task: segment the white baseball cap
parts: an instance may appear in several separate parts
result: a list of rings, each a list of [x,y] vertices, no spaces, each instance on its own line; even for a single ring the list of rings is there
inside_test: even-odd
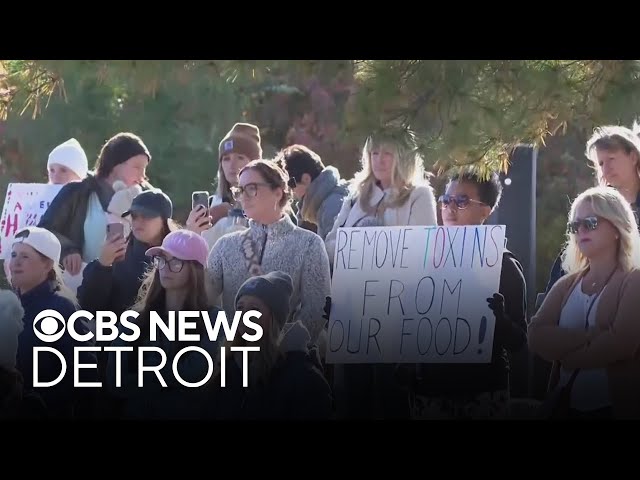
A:
[[[88,161],[85,153],[79,142],[74,138],[72,138],[54,148],[49,155],[47,166],[48,167],[52,164],[59,164],[65,166],[77,174],[82,179],[86,178],[88,171]]]
[[[27,244],[46,257],[52,260],[57,264],[59,264],[61,252],[61,244],[57,237],[49,231],[43,228],[31,226],[22,229],[15,233],[13,244],[18,243],[22,243]]]

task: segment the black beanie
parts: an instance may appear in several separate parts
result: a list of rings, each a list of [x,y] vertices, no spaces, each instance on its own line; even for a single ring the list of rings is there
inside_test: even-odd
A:
[[[126,132],[122,132],[117,134],[107,141],[102,148],[98,159],[97,174],[103,176],[107,176],[114,167],[125,162],[131,158],[138,155],[145,155],[151,162],[151,156],[148,149],[140,137],[132,133]]]
[[[258,298],[264,302],[270,309],[273,317],[278,323],[280,330],[288,320],[290,309],[290,301],[293,290],[292,278],[287,273],[280,271],[276,271],[259,276],[251,277],[244,282],[238,291],[235,300],[236,307],[240,298],[245,295],[250,295]]]

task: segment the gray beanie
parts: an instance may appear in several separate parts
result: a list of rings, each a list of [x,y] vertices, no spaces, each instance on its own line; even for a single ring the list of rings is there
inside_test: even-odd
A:
[[[293,290],[292,278],[287,273],[280,271],[275,271],[263,275],[251,277],[244,282],[238,291],[235,300],[236,306],[241,296],[250,295],[256,297],[263,301],[270,309],[273,317],[279,324],[280,329],[287,322],[290,310],[290,301]]]

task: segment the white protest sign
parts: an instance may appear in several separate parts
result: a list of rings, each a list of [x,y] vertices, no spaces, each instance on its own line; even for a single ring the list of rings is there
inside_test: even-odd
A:
[[[0,219],[0,255],[4,256],[11,248],[11,241],[18,229],[27,226],[36,226],[52,201],[61,189],[63,185],[55,185],[31,183],[10,183],[8,186],[1,218]]]
[[[337,233],[331,294],[332,300],[326,356],[328,363],[487,363],[491,360],[495,319],[486,299],[498,291],[505,238],[505,225],[446,227],[433,226],[340,228]]]

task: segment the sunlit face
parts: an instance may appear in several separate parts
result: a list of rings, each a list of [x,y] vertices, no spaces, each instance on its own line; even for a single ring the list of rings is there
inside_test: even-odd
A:
[[[146,178],[146,171],[149,161],[147,156],[143,154],[139,154],[128,159],[127,161],[115,166],[113,170],[116,178],[123,181],[128,187],[142,183]]]
[[[578,227],[578,231],[574,236],[578,246],[583,255],[589,259],[593,258],[604,252],[615,250],[617,247],[619,233],[617,229],[611,222],[596,214],[588,201],[584,201],[577,208],[572,222],[595,218],[597,219],[597,226],[593,229],[589,229],[584,223]]]
[[[444,202],[440,202],[443,224],[448,226],[481,225],[490,214],[491,208],[480,201],[478,187],[475,183],[467,182],[451,181],[443,198]]]
[[[12,247],[11,256],[9,262],[9,269],[13,286],[23,292],[28,291],[44,282],[53,267],[53,261],[43,256],[29,245],[22,243],[15,243]]]
[[[381,144],[383,145],[373,147],[370,154],[371,168],[376,180],[377,180],[384,185],[390,185],[392,180],[394,170],[396,163],[396,149],[387,144]]]
[[[249,163],[250,159],[245,155],[237,153],[230,153],[223,156],[221,160],[221,165],[225,178],[230,185],[234,186],[238,185],[238,177],[240,170]]]
[[[272,189],[271,185],[268,184],[260,173],[254,169],[249,169],[242,172],[239,179],[239,188],[243,189],[243,193],[237,197],[241,202],[244,211],[246,216],[256,221],[264,223],[264,220],[273,217],[273,213],[277,211],[282,212],[282,207],[278,206],[282,198],[283,192],[281,188]]]
[[[154,258],[154,265],[158,268],[160,283],[165,290],[169,290],[173,289],[178,290],[186,288],[188,286],[191,267],[188,262],[174,257],[167,253],[163,252]]]
[[[634,179],[638,177],[637,168],[638,160],[634,153],[627,154],[623,148],[616,150],[597,149],[597,155],[599,168],[606,183],[616,188],[620,188],[629,183],[630,179]]]
[[[131,212],[132,233],[136,239],[143,243],[151,245],[159,244],[162,240],[162,235],[164,227],[164,222],[162,217],[146,217],[139,213]]]
[[[236,306],[237,310],[244,312],[255,310],[262,314],[259,319],[253,318],[252,321],[261,325],[263,329],[263,338],[267,333],[271,327],[272,319],[271,311],[269,308],[260,298],[250,295],[244,295],[238,299]],[[240,336],[247,331],[247,327],[243,323],[239,323],[238,330],[236,337]]]
[[[49,165],[48,170],[49,183],[56,185],[64,185],[68,183],[73,182],[81,181],[81,179],[74,171],[63,165],[55,163]]]

